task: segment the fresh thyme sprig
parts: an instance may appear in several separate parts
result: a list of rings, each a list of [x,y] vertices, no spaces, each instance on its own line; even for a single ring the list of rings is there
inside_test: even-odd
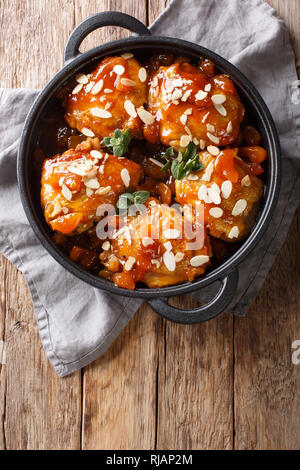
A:
[[[112,137],[106,137],[103,139],[106,146],[109,150],[111,150],[114,155],[119,157],[123,155],[128,152],[128,147],[131,140],[131,134],[129,129],[128,129],[123,133],[118,129],[117,128],[114,132],[114,136]]]
[[[176,159],[171,162],[170,157],[174,156],[174,150],[172,147],[168,148],[164,156],[165,159],[167,159],[167,163],[165,165],[162,169],[162,171],[166,171],[170,169],[174,178],[178,180],[181,180],[192,172],[201,170],[204,168],[203,164],[199,160],[199,156],[197,153],[197,149],[196,145],[191,141],[183,155],[182,150],[180,150]]]

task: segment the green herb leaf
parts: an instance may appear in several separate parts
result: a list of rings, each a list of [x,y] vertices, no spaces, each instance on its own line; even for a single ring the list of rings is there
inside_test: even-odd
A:
[[[184,177],[184,171],[185,163],[184,161],[180,161],[176,159],[177,160],[173,160],[171,168],[172,174],[175,179],[180,180]]]
[[[138,191],[133,193],[134,199],[134,203],[135,205],[139,204],[143,204],[147,201],[150,196],[150,192],[148,191]]]
[[[134,199],[134,198],[133,194],[129,193],[123,193],[119,198],[117,203],[116,206],[119,210],[124,210],[128,208],[133,203]]]
[[[116,205],[117,209],[122,212],[126,211],[130,208],[131,210],[131,206],[135,206],[141,213],[142,209],[142,205],[147,201],[150,196],[150,192],[146,191],[135,191],[137,192],[129,193],[124,193],[120,196]],[[129,213],[130,215],[130,211],[129,209]]]
[[[201,170],[205,167],[203,165],[199,160],[199,155],[197,155],[192,158],[186,161],[184,160],[185,156],[183,156],[183,160],[181,162],[177,159],[172,162],[172,168],[171,168],[173,176],[175,179],[180,180],[182,179],[192,172]]]
[[[114,155],[119,157],[123,155],[128,152],[128,147],[131,140],[131,136],[130,129],[128,129],[123,133],[118,129],[116,129],[114,133],[114,137],[106,137],[103,139],[104,143],[109,150],[111,150]]]
[[[175,155],[173,147],[169,147],[166,151],[164,155],[164,159],[165,158],[175,157],[173,156]]]
[[[187,161],[194,158],[196,154],[197,150],[197,149],[196,145],[192,142],[190,142],[183,156],[183,160],[186,161]]]
[[[169,159],[166,164],[161,168],[161,171],[168,171],[170,169],[171,165],[171,161]]]

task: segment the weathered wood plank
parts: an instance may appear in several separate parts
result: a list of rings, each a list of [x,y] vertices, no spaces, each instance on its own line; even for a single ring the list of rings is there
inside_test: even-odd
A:
[[[160,326],[161,320],[147,308],[142,307],[105,355],[85,369],[84,378],[84,404],[82,443],[84,449],[112,449],[116,450],[125,449],[135,450],[142,449],[154,449],[155,444],[156,390],[158,351],[158,343],[161,336]]]
[[[299,55],[300,47],[300,4],[299,0],[287,0],[289,1],[281,0],[264,0],[268,3],[274,8],[279,15],[285,22],[289,29],[290,35],[294,50],[297,51],[297,57],[296,62],[299,67],[300,65],[300,53]]]
[[[159,365],[157,449],[231,449],[233,444],[233,409],[232,405],[233,385],[232,375],[233,361],[233,319],[225,314],[223,316],[206,324],[197,326],[181,326],[164,321],[164,342],[160,342]],[[163,0],[150,0],[149,5],[149,23],[151,24],[167,5],[169,1]],[[173,301],[179,307],[191,308],[197,305],[186,296]]]
[[[4,339],[6,347],[6,364],[0,368],[0,448],[17,449],[80,449],[81,391],[81,380],[80,372],[64,380],[58,378],[45,356],[38,333],[30,296],[23,276],[3,257],[1,257],[0,280],[1,297],[0,310],[0,340]],[[1,42],[2,59],[0,63],[1,86],[34,88],[44,86],[49,78],[62,66],[64,44],[74,25],[73,2],[69,0],[62,2],[41,2],[37,0],[13,1],[1,0],[0,17],[0,30],[5,33],[5,38]]]
[[[132,320],[128,326],[105,355],[84,371],[84,393],[83,428],[82,441],[84,449],[153,449],[155,444],[155,417],[157,361],[160,319],[149,310],[145,305]],[[75,11],[76,23],[94,13],[104,10],[120,10],[132,15],[146,23],[146,2],[130,0],[126,2],[116,1],[92,1],[76,0]],[[110,40],[126,36],[127,32],[119,28],[104,28],[95,32],[85,40],[83,50]]]
[[[300,208],[295,217],[287,239],[260,293],[245,319],[237,319],[235,326],[235,381],[234,385],[235,395],[235,428],[236,432],[235,449],[300,449],[300,420],[299,416],[300,402],[300,367],[292,364],[292,342],[300,338],[299,312],[300,308],[299,294],[300,284],[299,262],[300,258],[300,228],[299,224]],[[267,0],[276,9],[289,27],[299,63],[300,53],[300,5],[298,0]]]
[[[158,424],[157,439],[157,449],[233,449],[233,405],[232,401],[233,393],[233,345],[232,341],[233,321],[232,317],[225,313],[216,319],[201,325],[187,326],[177,325],[166,322],[164,326],[165,330],[164,345],[160,348],[159,363]],[[195,303],[187,297],[172,303],[178,306],[189,308],[196,307]]]

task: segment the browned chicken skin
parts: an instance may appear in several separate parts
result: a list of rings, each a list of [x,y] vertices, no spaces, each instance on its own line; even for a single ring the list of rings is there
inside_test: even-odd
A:
[[[97,208],[103,204],[111,204],[115,206],[119,195],[124,192],[129,185],[133,188],[137,187],[141,174],[140,166],[134,162],[125,158],[121,158],[101,152],[98,139],[90,139],[74,149],[70,149],[63,154],[44,161],[41,185],[41,201],[47,223],[55,230],[65,234],[70,234],[75,231],[80,233],[89,229],[97,218]]]
[[[236,91],[233,83],[227,75],[218,75],[210,78],[202,72],[199,68],[188,63],[176,63],[167,67],[160,67],[157,73],[152,78],[149,91],[148,110],[157,118],[153,124],[145,126],[144,133],[147,140],[154,143],[160,141],[164,144],[176,147],[186,147],[192,139],[203,148],[211,144],[224,146],[233,142],[238,136],[240,125],[244,116],[244,108]]]
[[[214,64],[209,59],[200,59],[197,65],[191,65],[189,59],[162,54],[150,58],[143,66],[129,52],[120,57],[108,57],[102,60],[92,73],[76,75],[76,81],[70,90],[69,85],[61,90],[66,122],[71,128],[72,140],[60,148],[75,147],[44,161],[41,185],[41,202],[47,222],[55,233],[55,241],[75,261],[89,271],[108,279],[120,287],[133,290],[140,281],[151,288],[174,285],[187,281],[192,282],[209,268],[213,256],[214,262],[223,262],[236,247],[223,242],[236,242],[245,238],[253,227],[263,193],[263,180],[257,177],[264,173],[267,152],[262,146],[262,138],[254,127],[242,124],[245,110],[232,81],[228,75],[216,75]],[[130,209],[137,209],[136,200],[139,196],[145,202],[143,210],[126,214],[122,213],[120,202],[128,199]],[[106,217],[105,208],[109,205],[115,213]]]
[[[160,204],[152,198],[146,205],[147,211],[134,217],[128,216],[124,219],[118,220],[119,224],[109,241],[109,249],[99,256],[106,269],[106,277],[111,271],[113,281],[119,286],[134,289],[135,283],[141,281],[150,287],[162,287],[177,284],[188,280],[192,281],[204,272],[209,263],[211,252],[209,240],[205,235],[203,225],[194,226],[175,209]],[[196,229],[198,235],[195,240]]]
[[[195,208],[200,204],[205,206],[204,219],[205,225],[210,235],[216,238],[220,238],[228,242],[235,242],[241,240],[247,236],[253,225],[258,209],[258,204],[262,196],[263,188],[263,182],[251,173],[249,166],[241,159],[236,156],[236,150],[229,149],[219,153],[219,157],[212,156],[209,152],[205,151],[200,154],[200,161],[204,164],[204,169],[186,178],[176,181],[176,200],[180,205],[189,204]],[[231,169],[227,162],[226,170],[222,170],[222,158],[230,158],[232,155],[232,164]]]
[[[136,112],[136,109],[142,107],[147,100],[146,70],[133,58],[125,59],[122,57],[107,57],[101,61],[96,70],[89,75],[78,76],[78,80],[87,83],[79,83],[68,96],[65,101],[65,117],[66,121],[71,127],[76,128],[85,135],[91,137],[94,135],[101,139],[107,136],[112,136],[115,129],[125,130],[130,128],[132,136],[138,137],[142,137],[142,123]]]

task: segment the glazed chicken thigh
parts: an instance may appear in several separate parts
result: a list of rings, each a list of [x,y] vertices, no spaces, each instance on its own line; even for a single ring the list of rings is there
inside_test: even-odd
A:
[[[102,274],[107,278],[110,274],[114,283],[128,289],[135,289],[135,283],[141,281],[151,288],[177,284],[188,280],[192,281],[197,277],[205,272],[210,260],[211,252],[209,240],[205,235],[204,226],[197,223],[193,224],[182,216],[178,210],[159,203],[154,198],[146,203],[146,212],[134,216],[127,216],[121,219],[117,219],[118,227],[113,231],[109,241],[103,243],[104,252],[99,257],[106,269]]]
[[[204,205],[204,222],[208,232],[213,237],[222,239],[228,242],[235,242],[241,240],[247,236],[254,223],[263,191],[263,182],[251,173],[250,167],[237,155],[238,149],[228,149],[219,152],[218,156],[212,156],[209,152],[205,151],[200,154],[200,160],[205,168],[187,177],[176,181],[176,201],[182,205],[190,205],[197,209],[198,204]]]
[[[133,57],[126,59],[122,57],[107,57],[101,61],[95,71],[88,75],[79,74],[76,78],[79,82],[69,94],[65,100],[65,121],[73,128],[77,128],[80,132],[89,137],[97,136],[101,139],[107,136],[112,136],[116,128],[123,131],[129,128],[133,137],[142,137],[142,123],[135,109],[142,107],[147,100],[147,72]]]
[[[155,118],[153,124],[145,125],[144,132],[145,138],[153,143],[160,141],[165,145],[184,148],[192,140],[203,149],[208,145],[218,145],[223,146],[231,143],[238,137],[240,125],[244,116],[244,107],[240,100],[233,83],[227,75],[220,75],[209,77],[198,68],[188,63],[177,62],[170,66],[161,66],[151,79],[148,102],[148,110]]]
[[[141,176],[140,166],[134,162],[125,158],[119,158],[113,155],[106,154],[100,151],[100,144],[98,139],[89,139],[74,149],[70,149],[61,155],[57,155],[44,161],[42,172],[41,189],[41,202],[47,222],[52,229],[65,234],[80,233],[89,229],[98,218],[97,209],[104,204],[116,205],[119,194],[123,193],[129,186],[133,188],[137,186]]]

